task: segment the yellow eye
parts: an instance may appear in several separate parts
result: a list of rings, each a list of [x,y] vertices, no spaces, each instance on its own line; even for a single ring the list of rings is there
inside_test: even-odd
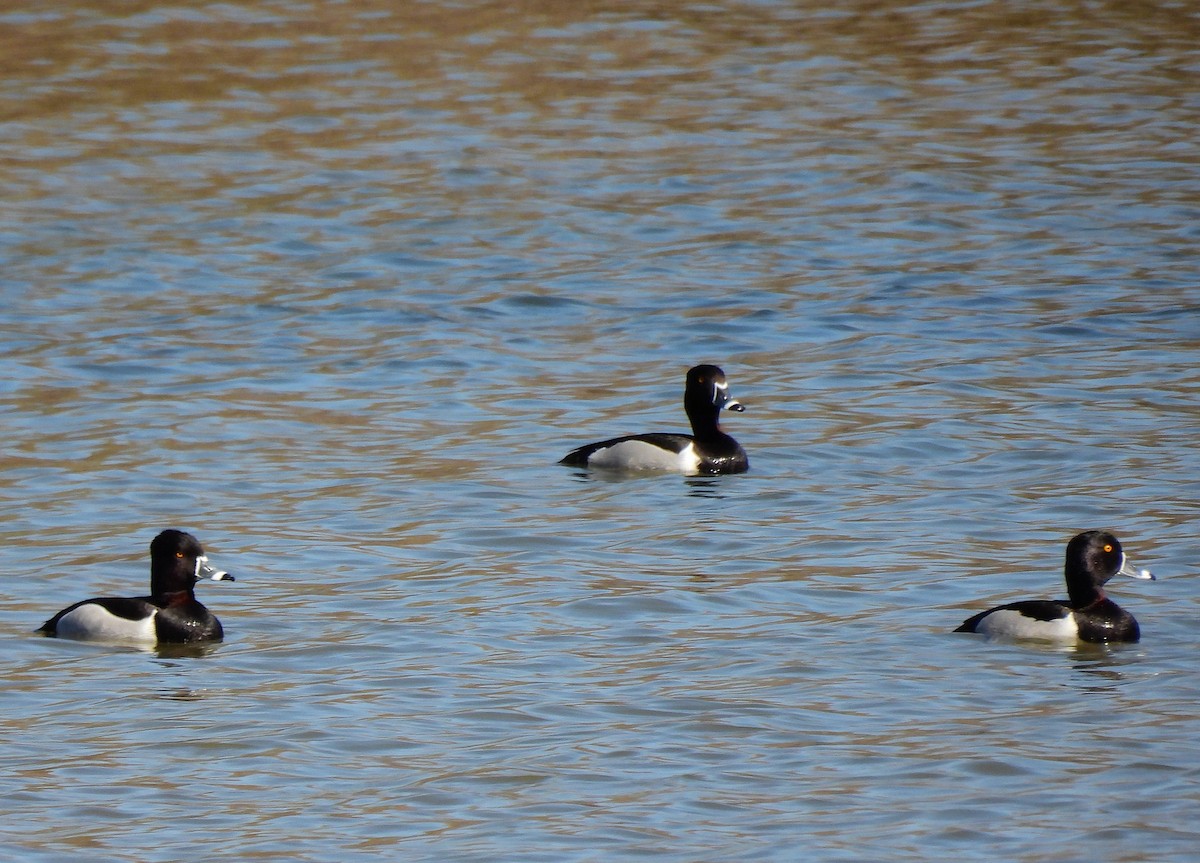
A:
[[[1104,552],[1108,553],[1113,551],[1113,546],[1110,544],[1105,544],[1103,548]]]
[[[176,552],[176,557],[180,559],[181,559],[185,558],[182,552]]]

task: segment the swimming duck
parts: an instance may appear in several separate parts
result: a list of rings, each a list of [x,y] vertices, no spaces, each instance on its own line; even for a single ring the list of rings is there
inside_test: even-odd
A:
[[[1106,596],[1102,588],[1115,574],[1151,580],[1155,577],[1146,569],[1137,570],[1129,562],[1120,543],[1112,533],[1094,530],[1078,534],[1067,544],[1065,578],[1069,599],[1065,601],[1047,600],[1028,600],[1011,603],[984,611],[966,620],[954,631],[979,633],[991,636],[1094,643],[1115,642],[1138,642],[1141,631],[1134,617]]]
[[[177,530],[164,530],[150,543],[151,579],[150,596],[122,598],[95,598],[76,603],[62,610],[40,627],[39,631],[45,635],[71,639],[128,642],[186,643],[204,641],[220,641],[223,637],[223,629],[218,619],[195,598],[193,587],[202,579],[217,581],[234,581],[233,576],[210,565],[201,545],[193,535]]]
[[[575,467],[600,468],[629,471],[650,470],[674,471],[689,475],[709,475],[744,472],[749,469],[747,455],[739,443],[720,429],[718,419],[721,409],[744,412],[744,406],[730,395],[724,372],[716,365],[704,364],[692,368],[687,372],[684,395],[684,408],[692,427],[693,434],[653,433],[624,436],[585,445],[571,451],[558,463]]]

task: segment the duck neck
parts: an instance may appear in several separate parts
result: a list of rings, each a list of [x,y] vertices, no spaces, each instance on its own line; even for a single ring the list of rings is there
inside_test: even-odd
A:
[[[1068,579],[1068,593],[1071,605],[1076,608],[1084,608],[1106,599],[1106,595],[1101,587],[1089,581],[1082,583],[1073,583]]]
[[[182,575],[172,561],[162,566],[152,561],[151,574],[151,594],[157,597],[173,597],[181,594],[189,597],[193,596],[193,584],[190,575]]]
[[[693,435],[699,439],[710,439],[722,435],[719,425],[719,408],[702,397],[688,398],[685,403],[685,409],[692,427]]]

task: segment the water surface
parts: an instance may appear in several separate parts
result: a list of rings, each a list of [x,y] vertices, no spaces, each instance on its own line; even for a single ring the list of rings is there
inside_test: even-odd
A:
[[[0,13],[0,283],[4,681],[1,848],[14,859],[261,860],[838,860],[1191,861],[1199,838],[1195,667],[1200,333],[1197,14],[1186,4],[1006,7],[984,4],[464,4],[280,2],[71,5]],[[149,539],[167,525],[192,530],[238,582],[201,587],[229,636],[214,649],[139,651],[44,640],[31,631],[67,601],[144,590]],[[1060,595],[1063,547],[1077,530],[1111,528],[1160,581],[1114,583],[1113,595],[1140,618],[1141,645],[1080,650],[998,644],[949,633],[966,615],[1007,599]],[[725,420],[752,458],[748,475],[713,478],[587,476],[554,464],[572,446],[619,433],[683,429],[682,376],[696,362],[720,363],[748,411]]]

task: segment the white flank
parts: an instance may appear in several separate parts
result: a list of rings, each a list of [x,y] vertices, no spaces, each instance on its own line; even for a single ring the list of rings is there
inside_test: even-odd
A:
[[[133,621],[112,614],[98,604],[88,602],[59,619],[56,629],[56,636],[68,639],[125,642],[156,642],[157,637],[153,615],[141,621]]]
[[[1012,610],[999,610],[988,615],[977,624],[976,631],[990,637],[1000,637],[1054,641],[1076,640],[1078,636],[1078,628],[1073,613],[1057,620],[1047,621],[1037,620]]]
[[[635,440],[622,442],[595,452],[589,457],[588,464],[593,467],[626,470],[656,470],[675,471],[691,474],[697,473],[700,461],[694,450],[694,445],[690,445],[678,454],[652,444]]]

